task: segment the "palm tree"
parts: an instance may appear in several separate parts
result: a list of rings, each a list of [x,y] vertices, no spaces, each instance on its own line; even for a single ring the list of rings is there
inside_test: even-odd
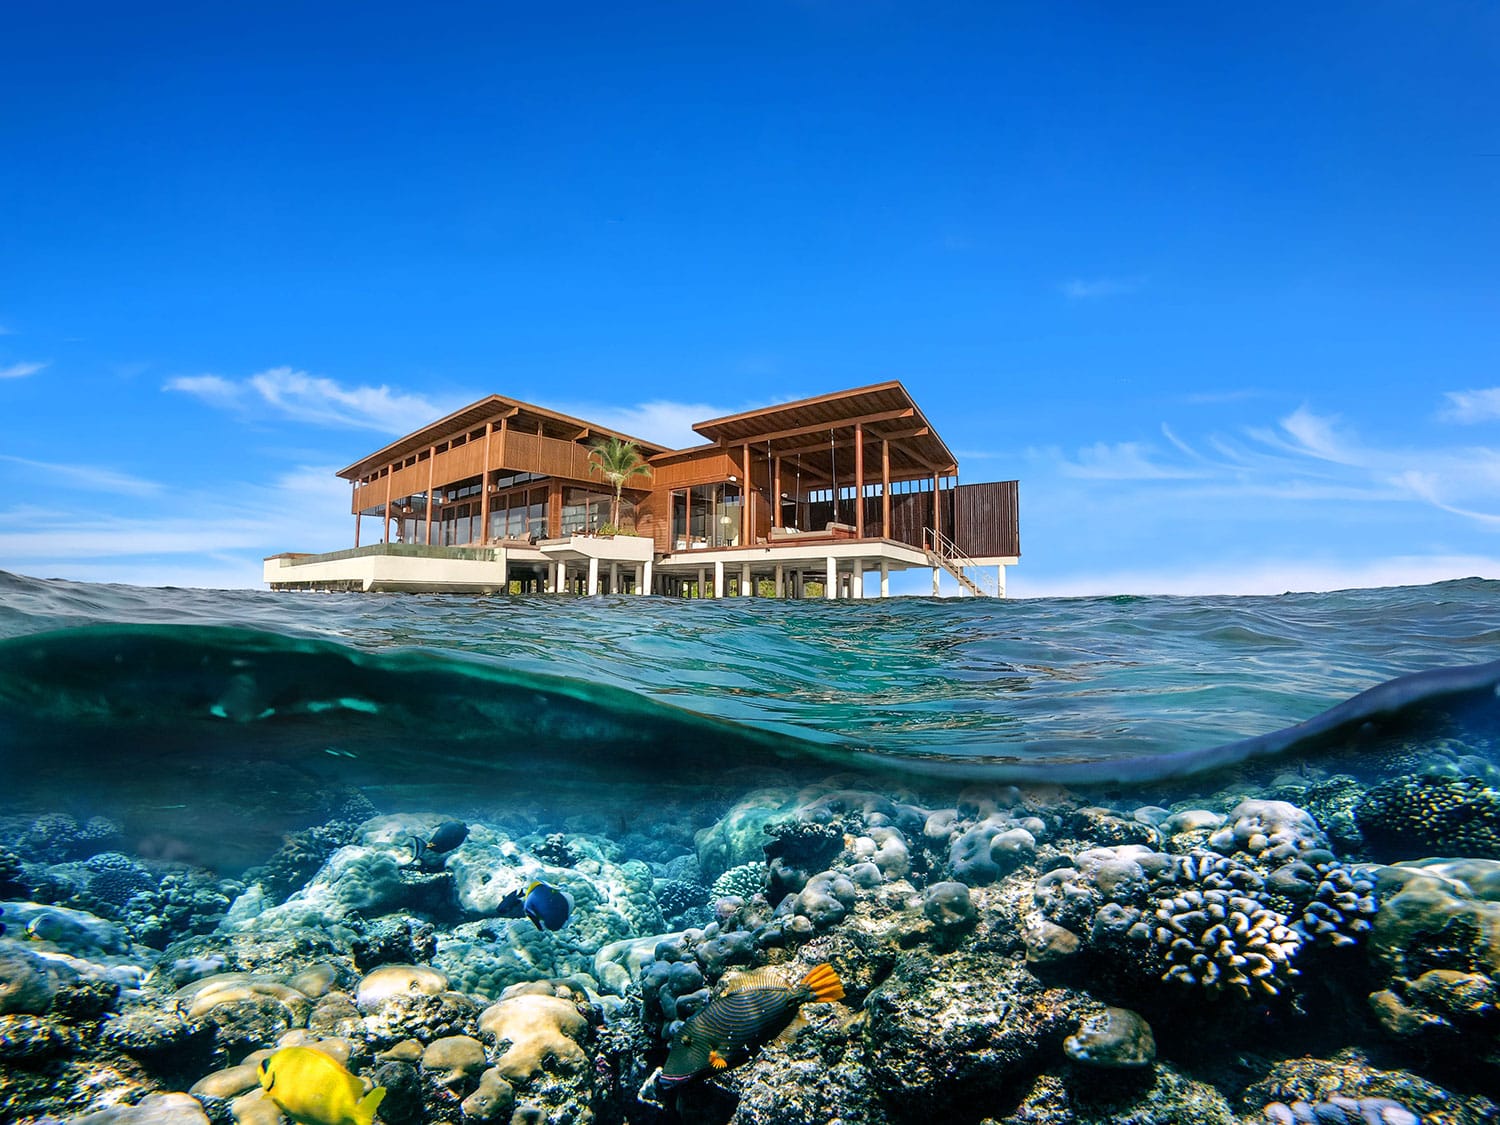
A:
[[[590,470],[599,472],[602,477],[614,486],[614,497],[611,512],[611,525],[618,529],[622,491],[626,482],[637,476],[653,476],[653,470],[645,461],[635,443],[618,438],[613,437],[600,440],[589,451]]]

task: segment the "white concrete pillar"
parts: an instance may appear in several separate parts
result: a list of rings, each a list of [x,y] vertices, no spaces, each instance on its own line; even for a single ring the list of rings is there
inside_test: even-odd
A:
[[[887,598],[890,596],[889,587],[889,560],[882,559],[880,566],[880,598]]]
[[[508,559],[504,551],[496,551],[496,559],[500,565],[500,587],[502,592],[509,593]]]
[[[725,574],[724,565],[722,560],[716,560],[714,564],[714,598],[721,598],[725,596]]]
[[[939,569],[935,566],[932,570],[932,597],[938,597],[940,592],[939,581]]]
[[[751,568],[749,563],[742,563],[740,569],[740,595],[744,597],[754,596],[754,586],[751,574]]]
[[[586,593],[589,597],[597,596],[599,592],[599,559],[595,557],[590,557],[588,564]]]
[[[648,559],[642,564],[641,570],[640,585],[637,593],[645,595],[651,594],[652,590],[652,560]]]
[[[566,565],[561,562],[552,563],[550,580],[552,587],[551,592],[557,594],[563,593],[566,579]]]
[[[864,560],[855,560],[850,580],[850,599],[861,600],[864,596],[863,584],[864,580]]]
[[[838,582],[837,561],[835,557],[827,556],[826,563],[825,597],[829,600],[836,600],[838,596]]]
[[[696,597],[701,598],[705,597],[706,585],[706,568],[700,567],[698,570]]]
[[[783,564],[778,563],[775,567],[775,595],[777,599],[782,599],[785,595],[785,577]]]
[[[1000,563],[997,567],[997,596],[1001,598],[1006,598],[1006,566]]]
[[[609,577],[609,593],[612,595],[619,595],[621,591],[620,582],[621,567],[618,562],[612,562],[610,566]]]

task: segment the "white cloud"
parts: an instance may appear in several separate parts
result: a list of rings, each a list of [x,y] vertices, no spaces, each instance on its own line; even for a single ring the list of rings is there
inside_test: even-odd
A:
[[[0,367],[0,379],[24,378],[34,374],[49,366],[49,362],[19,362],[6,367]]]
[[[1444,393],[1449,404],[1438,412],[1439,420],[1468,424],[1500,419],[1500,387],[1476,390]]]
[[[261,559],[282,550],[330,551],[352,545],[353,517],[348,515],[349,485],[335,477],[333,466],[294,466],[268,485],[229,485],[221,491],[173,491],[168,510],[152,510],[148,503],[127,512],[92,508],[72,510],[34,503],[0,512],[0,556],[8,567],[37,576],[156,585],[256,587],[261,585]]]
[[[41,462],[14,456],[0,454],[0,460],[34,470],[38,473],[30,487],[38,489],[57,485],[91,491],[134,496],[147,496],[159,492],[162,486],[158,483],[115,470],[94,465]]]
[[[183,376],[172,378],[165,384],[164,389],[184,392],[199,398],[211,404],[223,407],[237,405],[243,400],[244,390],[242,385],[216,375],[202,375],[200,376]]]
[[[1161,463],[1153,458],[1156,452],[1153,446],[1135,442],[1099,443],[1080,449],[1075,460],[1060,460],[1058,470],[1062,475],[1081,479],[1112,480],[1186,479],[1201,476],[1200,472],[1186,467]]]
[[[335,381],[284,366],[270,369],[238,382],[215,375],[170,378],[163,389],[191,394],[216,407],[265,410],[302,423],[345,428],[363,429],[392,434],[404,434],[448,414],[464,403],[456,401],[433,400],[421,395],[397,392],[385,385],[345,387]]]
[[[1125,277],[1073,278],[1061,284],[1058,289],[1067,297],[1074,300],[1084,300],[1128,294],[1138,291],[1146,283],[1143,276]]]
[[[1161,426],[1165,447],[1137,441],[1097,442],[1069,457],[1054,448],[1027,450],[1036,477],[1048,474],[1071,480],[1135,484],[1136,496],[1117,495],[1110,503],[1116,514],[1134,502],[1143,513],[1169,511],[1173,503],[1202,500],[1232,512],[1236,500],[1311,503],[1424,504],[1492,531],[1500,526],[1500,448],[1485,447],[1369,445],[1335,416],[1318,414],[1305,405],[1278,420],[1275,426],[1247,427],[1241,435],[1207,434],[1190,443],[1168,425]],[[1092,502],[1105,493],[1081,498]]]
[[[1348,560],[1269,559],[1259,563],[1227,563],[1186,569],[1175,567],[1145,567],[1062,575],[1028,574],[1024,564],[1007,572],[1007,594],[1013,597],[1109,596],[1119,594],[1199,596],[1216,595],[1275,595],[1287,592],[1308,592],[1425,584],[1469,577],[1500,578],[1500,557],[1480,555],[1408,555],[1360,562]]]
[[[691,424],[737,412],[735,408],[726,408],[709,404],[655,400],[631,406],[583,404],[558,408],[560,412],[586,419],[626,434],[673,448],[684,448],[703,444],[706,440],[692,429]]]

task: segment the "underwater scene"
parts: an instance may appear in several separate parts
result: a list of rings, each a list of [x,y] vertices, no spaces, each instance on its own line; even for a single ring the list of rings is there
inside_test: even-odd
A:
[[[544,1125],[1219,1125],[1296,1122],[1471,1125],[1500,1120],[1500,581],[1239,598],[902,599],[862,602],[348,595],[148,589],[0,576],[0,1122],[112,1125]]]

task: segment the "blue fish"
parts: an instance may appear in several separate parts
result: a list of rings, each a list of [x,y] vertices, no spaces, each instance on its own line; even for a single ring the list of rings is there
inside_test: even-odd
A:
[[[528,884],[525,888],[511,891],[500,903],[497,912],[500,917],[527,917],[540,930],[544,929],[555,931],[562,929],[568,920],[574,905],[572,897],[566,891],[540,880]]]
[[[436,863],[464,842],[470,832],[465,822],[449,821],[441,823],[426,842],[416,836],[410,837],[414,862],[421,866]]]

